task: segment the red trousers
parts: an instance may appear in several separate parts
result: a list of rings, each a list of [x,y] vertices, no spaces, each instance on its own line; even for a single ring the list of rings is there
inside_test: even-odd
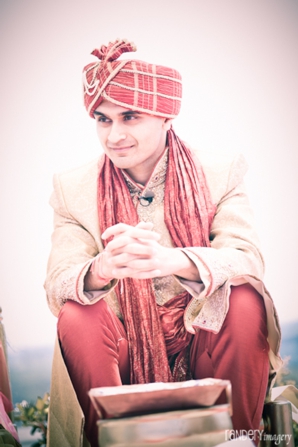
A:
[[[230,380],[232,385],[233,425],[235,430],[253,430],[259,428],[268,380],[269,369],[266,315],[263,300],[260,296],[249,284],[232,288],[229,310],[222,328],[218,334],[201,330],[193,337],[190,354],[190,366],[194,380],[210,377]],[[98,447],[96,422],[98,418],[87,393],[91,388],[129,384],[130,377],[128,347],[124,326],[103,299],[93,305],[85,306],[69,300],[60,311],[58,322],[58,334],[63,354],[72,382],[86,419],[85,432],[92,447]]]

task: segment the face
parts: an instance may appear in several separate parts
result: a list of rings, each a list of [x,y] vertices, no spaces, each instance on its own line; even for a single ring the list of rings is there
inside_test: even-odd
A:
[[[156,163],[164,151],[166,143],[166,134],[170,127],[172,120],[153,116],[121,107],[108,101],[104,100],[94,113],[97,129],[97,133],[101,144],[105,153],[118,168],[126,170],[129,175],[136,181],[144,184],[149,178],[153,170]]]

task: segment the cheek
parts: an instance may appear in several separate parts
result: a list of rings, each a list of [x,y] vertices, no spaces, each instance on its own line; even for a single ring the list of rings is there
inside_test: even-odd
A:
[[[98,126],[97,125],[96,130],[97,136],[101,144],[103,144],[105,142],[106,138],[106,134],[105,129],[102,128]]]
[[[148,149],[152,149],[154,151],[158,146],[159,148],[162,138],[163,135],[159,127],[157,128],[155,127],[151,129],[151,132],[146,135],[146,144],[148,148]]]
[[[139,142],[142,141],[143,145],[151,147],[154,147],[159,144],[160,140],[162,136],[162,130],[160,126],[161,125],[156,125],[155,123],[151,123],[153,124],[147,126],[141,130],[138,135]]]

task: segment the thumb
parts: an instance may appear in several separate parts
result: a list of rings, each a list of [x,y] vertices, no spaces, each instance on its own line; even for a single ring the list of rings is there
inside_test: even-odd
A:
[[[150,222],[144,222],[143,221],[139,222],[136,226],[136,228],[137,228],[148,230],[152,230],[154,226],[154,224]]]

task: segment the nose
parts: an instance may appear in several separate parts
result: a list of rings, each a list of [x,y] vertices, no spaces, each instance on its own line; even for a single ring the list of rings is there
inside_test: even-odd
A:
[[[108,136],[108,142],[112,144],[116,144],[126,139],[126,135],[122,128],[121,124],[114,122],[113,123],[110,128],[110,132]]]

